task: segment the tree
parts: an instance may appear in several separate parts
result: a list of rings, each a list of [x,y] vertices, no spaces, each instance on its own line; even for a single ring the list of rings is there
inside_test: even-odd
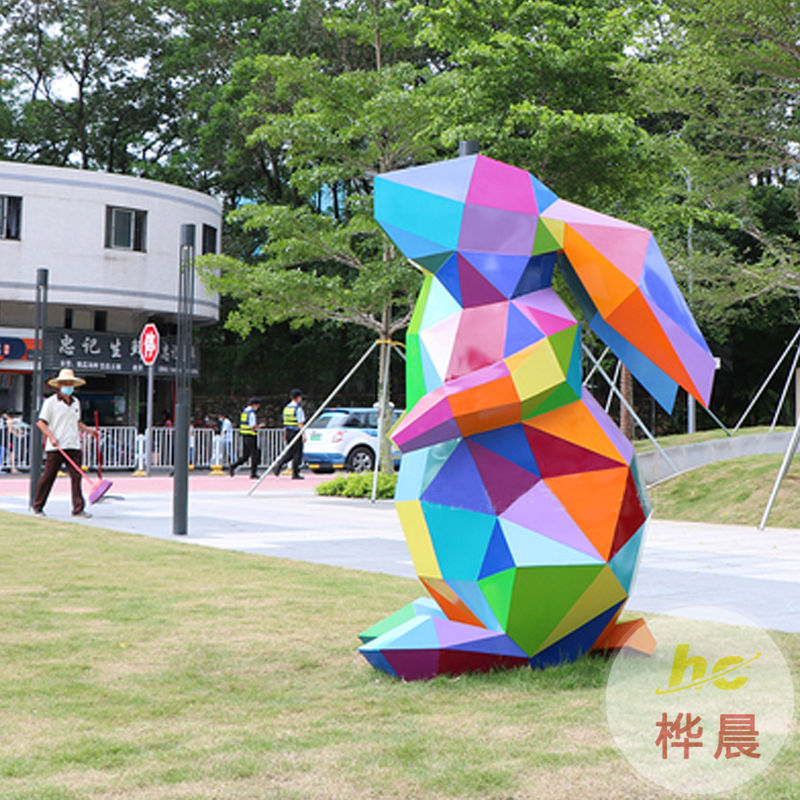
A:
[[[226,325],[242,333],[289,319],[295,325],[310,325],[321,320],[355,324],[373,331],[381,343],[378,394],[381,398],[386,362],[390,357],[390,341],[408,325],[420,280],[416,272],[381,233],[372,218],[371,175],[429,159],[434,152],[429,140],[431,113],[421,70],[407,63],[385,64],[378,50],[375,70],[353,70],[332,75],[320,58],[259,57],[238,68],[252,70],[252,92],[243,100],[241,116],[261,121],[247,140],[279,155],[273,169],[286,171],[289,180],[283,204],[265,203],[244,205],[230,215],[248,231],[261,230],[266,236],[252,264],[229,258],[209,258],[202,266],[211,286],[237,299],[238,305]],[[381,458],[385,468],[391,470],[390,446],[384,442]],[[392,416],[384,409],[386,421]]]
[[[159,5],[149,0],[0,0],[0,15],[4,20],[4,33],[0,45],[0,79],[11,88],[8,101],[16,108],[14,138],[6,146],[8,157],[122,172],[131,171],[135,159],[157,158],[172,145],[161,123],[175,112],[168,86],[154,82],[152,68],[169,33]]]

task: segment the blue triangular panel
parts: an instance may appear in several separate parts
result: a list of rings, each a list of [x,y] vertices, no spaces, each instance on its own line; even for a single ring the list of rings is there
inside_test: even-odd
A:
[[[610,561],[609,564],[615,576],[625,591],[629,594],[633,584],[641,552],[641,546],[645,528],[643,524],[641,527],[615,555]]]
[[[365,645],[359,648],[359,650],[373,668],[383,671],[394,677],[399,677],[395,671],[380,651],[368,650]]]
[[[640,287],[650,299],[708,353],[708,349],[705,340],[696,323],[654,238],[651,236],[645,258],[641,280]]]
[[[500,521],[512,562],[512,566],[524,567],[533,566],[547,566],[600,565],[605,563],[601,556],[594,557],[533,531],[529,528],[507,520]],[[532,519],[531,526],[535,526],[536,522]]]
[[[383,228],[387,234],[394,242],[400,250],[408,259],[417,260],[439,255],[450,251],[444,249],[441,243],[423,238],[408,231],[387,223],[381,223]],[[434,259],[434,263],[439,260]]]
[[[434,545],[434,551],[444,579],[448,581],[453,580],[476,581],[496,519],[494,515],[483,514],[472,511],[435,504],[423,501],[422,508]]]
[[[622,604],[620,602],[549,647],[533,656],[529,662],[530,666],[535,669],[542,669],[563,663],[574,661],[587,653]]]
[[[477,581],[449,580],[448,584],[478,619],[489,629],[493,631],[502,631],[502,628]]]
[[[534,176],[531,175],[532,182],[537,205],[537,212],[541,215],[543,211],[555,202],[559,198],[556,194]]]
[[[420,338],[419,342],[420,358],[423,376],[426,393],[429,393],[443,384],[443,378],[439,375],[433,362],[429,355],[426,347],[424,341]]]
[[[517,352],[545,337],[543,332],[513,304],[509,304],[508,310],[504,356]]]
[[[522,425],[516,424],[495,430],[475,435],[472,439],[477,443],[537,476],[541,476]]]
[[[498,520],[494,527],[481,568],[480,572],[478,576],[478,580],[515,566],[516,565],[509,549]]]
[[[461,307],[462,301],[460,287],[460,277],[457,256],[455,255],[444,264],[436,274],[436,278],[447,290]]]
[[[556,253],[547,253],[530,257],[526,267],[512,293],[512,297],[517,297],[552,285],[552,277],[556,260]]]
[[[469,263],[507,298],[511,297],[528,263],[528,256],[506,255],[493,253],[465,252],[461,254]]]
[[[440,195],[454,200],[465,201],[469,188],[472,175],[478,156],[472,155],[417,167],[413,167],[377,176],[375,180],[375,188],[379,189],[381,181],[392,182]]]
[[[424,492],[421,499],[428,502],[462,508],[486,514],[495,513],[479,472],[466,442],[462,440],[439,471],[435,478]]]

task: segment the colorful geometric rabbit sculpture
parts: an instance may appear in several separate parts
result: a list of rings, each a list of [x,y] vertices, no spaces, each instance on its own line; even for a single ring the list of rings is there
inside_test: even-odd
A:
[[[715,362],[650,231],[562,200],[527,171],[478,155],[380,175],[375,179],[375,216],[390,238],[426,276],[407,337],[407,412],[391,437],[403,453],[395,500],[417,574],[431,596],[416,601],[363,633],[360,651],[374,667],[408,680],[523,664],[539,667],[577,658],[589,650],[630,646],[650,653],[655,643],[641,620],[620,624],[616,621],[632,587],[650,509],[644,485],[638,477],[633,447],[582,385],[580,326],[551,287],[556,262],[588,323],[662,406],[671,411],[679,384],[705,405],[709,402]]]

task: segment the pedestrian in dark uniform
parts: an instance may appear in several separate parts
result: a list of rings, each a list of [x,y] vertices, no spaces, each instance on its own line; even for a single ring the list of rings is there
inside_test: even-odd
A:
[[[303,392],[299,389],[293,389],[290,393],[291,400],[283,409],[284,440],[287,445],[296,437],[296,441],[280,462],[274,467],[273,474],[278,475],[285,464],[292,461],[292,479],[304,479],[300,473],[303,457],[303,437],[296,435],[302,430],[306,417],[301,404]]]
[[[230,466],[229,472],[232,477],[237,467],[250,460],[250,479],[257,479],[257,468],[259,460],[259,455],[257,441],[257,429],[264,426],[257,421],[257,412],[260,405],[260,398],[252,397],[241,413],[239,431],[242,442],[242,456]]]

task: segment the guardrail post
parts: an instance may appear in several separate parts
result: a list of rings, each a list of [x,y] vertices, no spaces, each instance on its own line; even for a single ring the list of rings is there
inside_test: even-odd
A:
[[[143,477],[147,475],[147,472],[145,468],[146,452],[145,434],[138,434],[136,438],[137,446],[137,469],[131,474],[136,477]]]
[[[221,436],[218,434],[213,434],[213,453],[210,474],[220,476],[224,475],[222,463],[222,457]]]

